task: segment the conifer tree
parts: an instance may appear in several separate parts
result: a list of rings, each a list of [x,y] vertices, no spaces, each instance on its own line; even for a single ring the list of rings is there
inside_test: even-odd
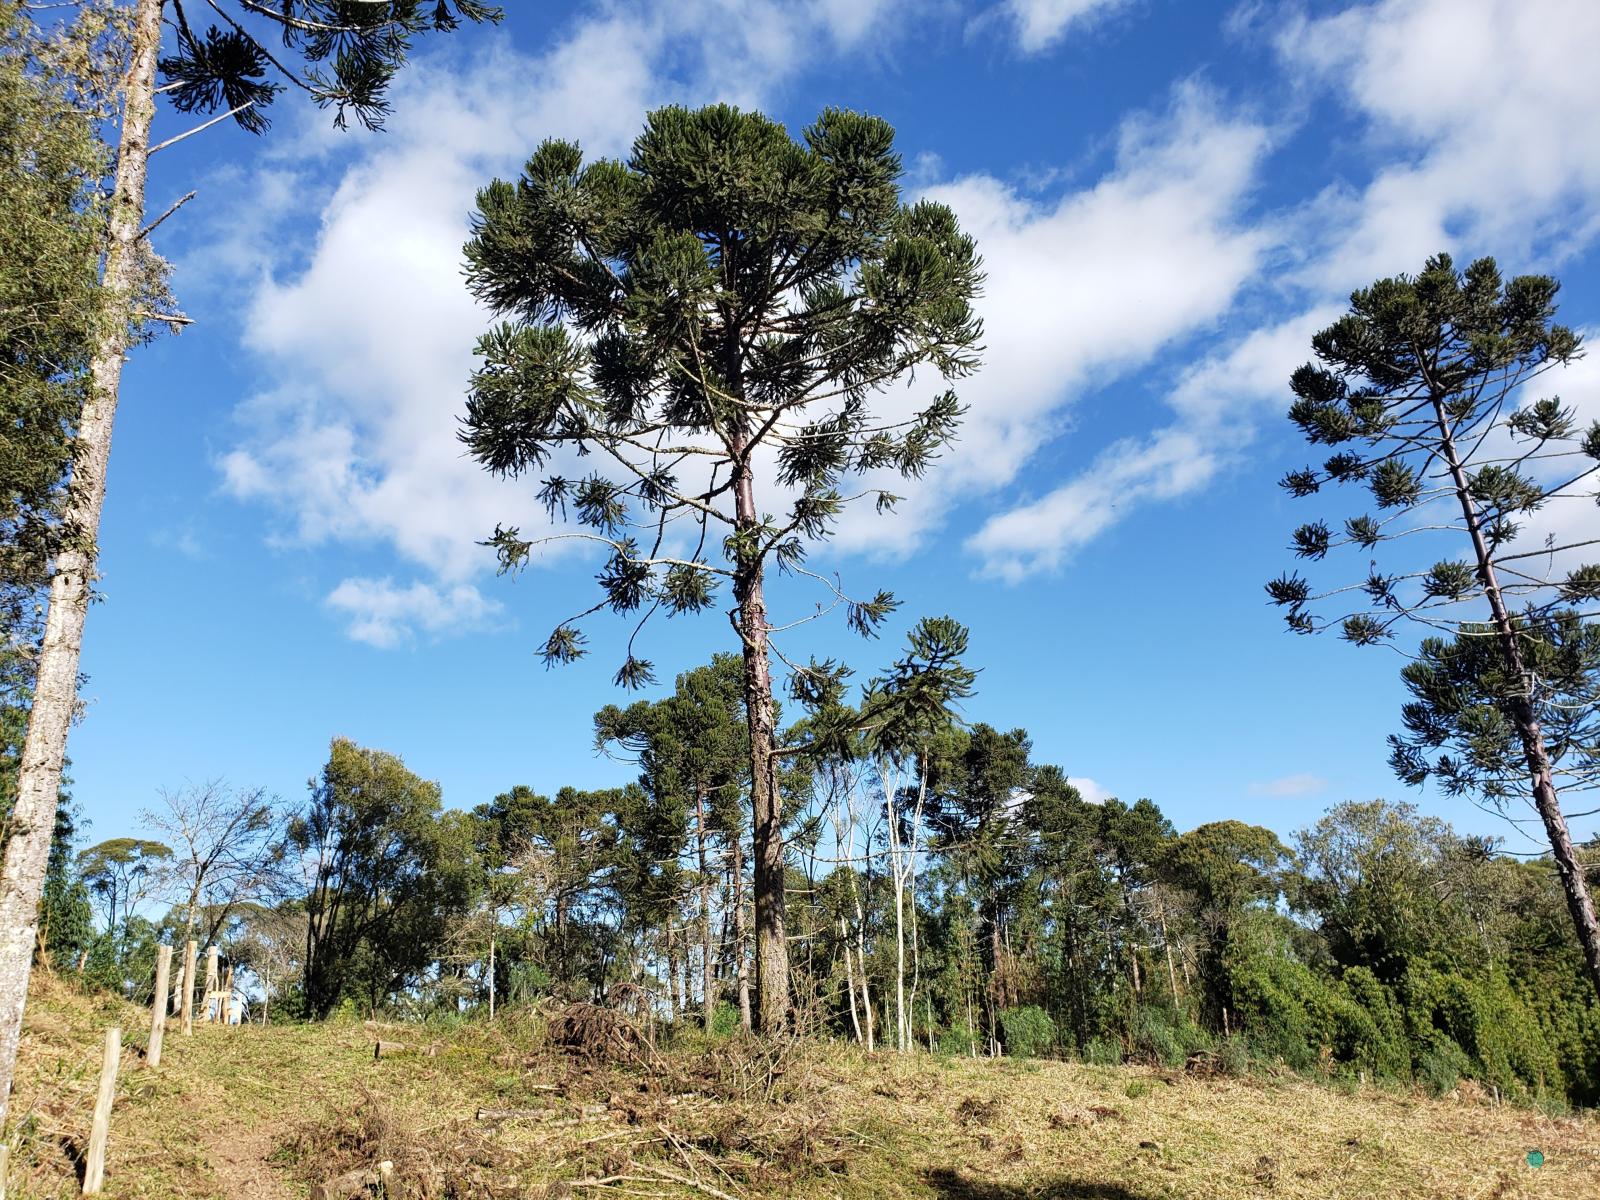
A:
[[[892,128],[880,119],[829,109],[796,140],[769,118],[721,105],[694,111],[668,107],[650,115],[627,160],[585,162],[577,144],[549,140],[535,151],[517,182],[496,181],[481,192],[466,261],[472,292],[505,320],[481,339],[461,436],[475,459],[498,475],[540,473],[539,494],[551,516],[573,517],[580,531],[546,536],[498,527],[491,540],[505,570],[522,568],[538,548],[563,538],[591,542],[602,549],[601,598],[555,628],[542,648],[546,664],[572,661],[587,650],[582,618],[602,609],[639,618],[615,680],[637,688],[653,679],[653,665],[634,646],[650,615],[695,613],[715,606],[721,584],[732,592],[729,615],[742,649],[752,788],[759,1026],[783,1030],[789,1006],[778,741],[770,659],[778,653],[766,590],[770,567],[813,581],[856,631],[870,635],[897,605],[885,590],[858,598],[806,564],[809,548],[829,535],[850,503],[869,499],[881,513],[893,508],[892,478],[920,476],[954,433],[962,407],[947,387],[917,406],[907,385],[920,366],[949,381],[973,369],[980,326],[971,306],[981,281],[975,247],[942,204],[902,202]],[[802,688],[827,681],[834,664],[809,664],[794,675]]]
[[[248,132],[261,133],[268,125],[264,111],[285,87],[298,89],[334,113],[341,128],[351,114],[366,128],[378,128],[388,110],[387,90],[419,34],[499,18],[498,8],[472,0],[205,0],[206,27],[191,22],[183,0],[131,0],[110,8],[128,40],[114,176],[105,209],[97,319],[88,349],[83,400],[75,414],[68,490],[59,515],[65,535],[50,548],[49,591],[13,819],[0,876],[0,1122],[4,1116],[20,1031],[66,742],[76,704],[80,647],[94,575],[113,424],[125,352],[151,321],[186,322],[161,304],[161,267],[149,248],[149,234],[190,196],[146,222],[146,178],[152,155],[229,117]],[[167,81],[159,87],[179,113],[212,114],[200,126],[151,144],[159,75]],[[160,54],[168,30],[173,43]]]
[[[1473,794],[1498,805],[1517,791],[1529,797],[1544,829],[1593,984],[1600,992],[1600,923],[1560,805],[1557,783],[1564,765],[1594,766],[1593,754],[1562,732],[1584,727],[1574,710],[1593,716],[1595,652],[1588,627],[1600,613],[1600,564],[1582,562],[1593,553],[1592,523],[1564,532],[1560,517],[1592,509],[1600,460],[1600,421],[1581,429],[1572,408],[1529,387],[1545,371],[1580,357],[1579,336],[1555,322],[1557,281],[1532,274],[1504,281],[1493,259],[1481,258],[1459,273],[1448,255],[1437,255],[1418,276],[1384,279],[1352,295],[1350,311],[1312,339],[1318,361],[1295,371],[1290,417],[1311,444],[1333,448],[1323,465],[1289,472],[1282,484],[1292,496],[1314,496],[1326,483],[1359,484],[1369,489],[1376,512],[1350,516],[1338,530],[1318,519],[1294,531],[1295,554],[1316,562],[1337,548],[1354,549],[1372,562],[1363,578],[1318,590],[1297,574],[1286,574],[1267,585],[1271,601],[1286,608],[1289,628],[1305,634],[1333,628],[1357,645],[1392,644],[1401,625],[1413,622],[1435,633],[1403,675],[1415,699],[1402,711],[1407,733],[1392,738],[1392,765],[1408,783],[1437,779],[1449,791]],[[1429,564],[1426,540],[1450,542],[1449,556]],[[1555,506],[1557,520],[1549,526],[1536,518]]]

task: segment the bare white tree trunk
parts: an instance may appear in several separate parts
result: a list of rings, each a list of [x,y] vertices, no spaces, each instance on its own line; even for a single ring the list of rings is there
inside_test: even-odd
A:
[[[138,242],[145,209],[145,187],[163,0],[136,0],[103,278],[104,308],[92,361],[90,386],[77,429],[67,509],[63,519],[68,539],[52,565],[49,605],[12,819],[13,825],[0,872],[0,1125],[5,1121],[18,1047],[67,739],[76,704],[81,640],[95,567],[97,538],[130,313],[139,274]]]
[[[858,1012],[856,995],[852,953],[849,945],[846,920],[841,916],[838,920],[846,973],[847,992],[849,1000],[849,1008],[852,1027],[858,1044],[863,1041],[863,1034]]]

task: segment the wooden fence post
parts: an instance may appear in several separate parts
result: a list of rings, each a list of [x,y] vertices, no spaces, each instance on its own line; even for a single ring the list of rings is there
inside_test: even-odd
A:
[[[152,1068],[160,1065],[169,998],[168,987],[172,950],[170,945],[161,945],[158,950],[155,985],[152,1007],[152,1021],[147,1054],[148,1063]]]
[[[106,1033],[105,1052],[94,1111],[82,1191],[84,1195],[99,1194],[103,1184],[111,1114],[121,1053],[121,1028],[112,1026]]]
[[[193,1035],[193,1010],[196,968],[197,962],[197,942],[191,939],[187,943],[183,978],[184,982],[184,989],[181,1002],[182,1030],[185,1035]]]
[[[204,1020],[209,1023],[217,1021],[217,1017],[213,1005],[214,999],[219,987],[218,968],[218,947],[214,944],[207,947],[204,995]]]

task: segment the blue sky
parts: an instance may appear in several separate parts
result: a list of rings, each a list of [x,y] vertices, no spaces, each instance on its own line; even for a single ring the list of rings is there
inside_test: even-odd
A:
[[[1288,532],[1308,516],[1274,482],[1306,455],[1284,417],[1287,376],[1349,290],[1443,250],[1561,276],[1567,322],[1599,327],[1600,7],[1588,0],[1376,0],[1370,3],[1210,4],[1195,0],[1011,0],[990,7],[929,0],[693,0],[563,5],[512,0],[501,30],[467,30],[420,53],[397,89],[388,133],[340,133],[286,96],[265,139],[221,127],[157,157],[150,182],[153,211],[193,187],[200,193],[159,235],[192,329],[134,353],[125,377],[102,540],[103,602],[91,611],[83,661],[88,709],[70,744],[75,791],[99,838],[127,831],[160,790],[218,777],[299,799],[335,734],[395,752],[465,807],[521,782],[542,790],[622,781],[629,771],[590,750],[590,713],[610,700],[621,627],[597,625],[590,660],[547,673],[534,653],[551,626],[592,597],[594,564],[574,554],[504,580],[478,544],[498,521],[538,523],[531,485],[494,482],[464,458],[453,436],[474,337],[486,322],[462,290],[459,253],[475,187],[514,170],[544,136],[576,138],[593,154],[622,153],[652,106],[725,100],[762,109],[797,130],[829,104],[872,111],[895,125],[911,192],[951,203],[988,262],[986,368],[960,390],[971,408],[960,442],[892,519],[855,518],[819,557],[858,592],[888,585],[906,605],[880,643],[819,624],[794,653],[843,654],[865,674],[888,662],[917,615],[948,612],[969,625],[980,684],[967,717],[1031,730],[1038,759],[1059,763],[1091,793],[1154,798],[1181,828],[1231,816],[1292,833],[1337,800],[1391,795],[1532,849],[1506,825],[1456,800],[1406,793],[1384,764],[1401,697],[1394,654],[1287,635],[1260,585],[1288,565]],[[647,651],[664,679],[731,645],[722,616],[658,626]],[[1587,360],[1551,387],[1599,413],[1600,366]],[[182,130],[187,119],[163,109],[158,137]]]

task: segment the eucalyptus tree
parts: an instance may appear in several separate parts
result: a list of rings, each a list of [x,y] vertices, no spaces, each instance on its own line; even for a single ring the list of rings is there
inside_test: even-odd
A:
[[[473,0],[282,0],[205,0],[203,27],[181,0],[128,0],[110,7],[127,39],[113,182],[105,204],[98,312],[86,359],[87,387],[75,415],[68,491],[59,513],[65,535],[51,549],[48,597],[14,815],[0,879],[0,1119],[4,1114],[20,1029],[61,771],[76,701],[81,640],[94,577],[113,425],[125,352],[153,322],[185,323],[165,302],[162,265],[150,249],[149,236],[192,192],[154,219],[146,221],[146,181],[151,156],[227,118],[253,134],[268,128],[266,110],[285,88],[303,92],[344,127],[351,115],[366,128],[379,128],[389,109],[388,88],[420,34],[499,18],[499,8]],[[200,126],[151,144],[157,94],[165,94],[178,113],[208,115]]]
[[[372,1004],[422,970],[448,917],[464,908],[469,890],[470,853],[446,835],[454,831],[440,821],[440,785],[417,777],[393,754],[362,748],[346,738],[335,738],[320,776],[311,782],[309,805],[288,824],[289,843],[308,873],[303,980],[306,1007],[311,1016],[326,1017],[343,998],[362,995]]]
[[[928,806],[930,778],[955,751],[958,741],[952,707],[973,694],[977,674],[960,660],[968,646],[968,631],[948,617],[922,620],[910,633],[908,653],[885,675],[870,683],[859,715],[866,749],[874,761],[883,796],[889,871],[893,897],[896,947],[895,968],[897,1048],[904,1053],[912,1048],[915,1001],[921,978],[921,957],[916,915],[917,872],[923,847],[924,816]],[[906,984],[908,924],[912,943],[913,976],[909,995]]]
[[[538,548],[578,539],[601,549],[600,599],[555,627],[542,649],[546,664],[572,661],[586,652],[583,618],[603,609],[637,619],[615,681],[638,687],[653,679],[653,664],[634,649],[649,616],[711,609],[722,584],[732,589],[729,617],[742,650],[752,793],[759,1023],[766,1031],[784,1028],[789,1007],[778,739],[770,657],[783,657],[765,591],[770,567],[812,580],[858,633],[870,634],[897,605],[887,591],[856,597],[806,563],[809,549],[832,533],[852,501],[893,509],[892,479],[920,476],[955,431],[962,408],[946,382],[975,368],[980,326],[971,305],[982,281],[975,246],[942,204],[902,202],[892,127],[878,118],[828,109],[796,140],[768,117],[719,105],[693,111],[671,106],[650,114],[626,161],[585,161],[576,143],[547,140],[532,154],[518,182],[496,181],[479,193],[466,270],[473,294],[506,320],[480,339],[461,435],[474,458],[499,476],[543,472],[538,491],[550,515],[575,518],[579,531],[544,534],[497,527],[491,541],[505,570],[522,568]],[[941,377],[940,390],[923,403],[909,387],[918,367]]]
[[[0,226],[0,424],[6,435],[0,455],[0,656],[0,702],[23,707],[31,681],[40,589],[45,585],[70,470],[72,436],[83,397],[98,308],[98,267],[105,213],[100,183],[109,167],[110,153],[97,134],[97,120],[109,113],[117,40],[96,12],[52,36],[35,26],[17,3],[0,3],[0,208],[11,217]]]
[[[42,600],[52,554],[64,530],[61,514],[70,475],[71,449],[99,312],[97,272],[104,225],[103,181],[111,159],[97,126],[111,110],[120,42],[104,11],[85,10],[52,32],[35,25],[21,5],[0,1],[0,209],[8,218],[0,224],[0,444],[0,845],[9,845],[15,832],[30,828],[15,808],[42,628]],[[74,813],[60,777],[53,794],[33,823],[47,850],[39,879],[41,927],[30,927],[20,951],[31,954],[35,945],[77,953],[91,941],[92,921],[83,884],[72,873]]]
[[[1481,258],[1460,273],[1448,255],[1438,255],[1417,276],[1383,279],[1353,295],[1349,312],[1312,339],[1317,359],[1294,372],[1290,417],[1311,444],[1334,448],[1321,466],[1291,471],[1281,483],[1292,496],[1311,496],[1328,483],[1365,485],[1379,513],[1350,516],[1337,531],[1322,519],[1303,524],[1294,534],[1294,550],[1303,559],[1320,560],[1337,547],[1353,549],[1371,564],[1363,577],[1319,591],[1297,574],[1285,574],[1267,586],[1295,632],[1310,633],[1333,627],[1355,645],[1391,645],[1402,623],[1415,623],[1436,634],[1405,676],[1415,698],[1402,713],[1408,733],[1392,738],[1394,768],[1410,784],[1434,777],[1449,791],[1477,794],[1498,805],[1515,791],[1527,795],[1544,828],[1591,980],[1600,992],[1600,923],[1561,806],[1557,783],[1569,763],[1582,769],[1570,787],[1591,785],[1592,752],[1547,728],[1570,729],[1573,687],[1591,707],[1593,655],[1572,679],[1573,656],[1600,610],[1600,564],[1581,561],[1594,550],[1593,524],[1575,514],[1592,509],[1600,460],[1600,420],[1584,428],[1560,398],[1534,395],[1533,380],[1580,357],[1580,337],[1555,321],[1557,281],[1529,274],[1504,281],[1493,259]],[[1426,540],[1451,542],[1449,556],[1429,564]],[[1376,565],[1380,547],[1394,559],[1388,572]]]

